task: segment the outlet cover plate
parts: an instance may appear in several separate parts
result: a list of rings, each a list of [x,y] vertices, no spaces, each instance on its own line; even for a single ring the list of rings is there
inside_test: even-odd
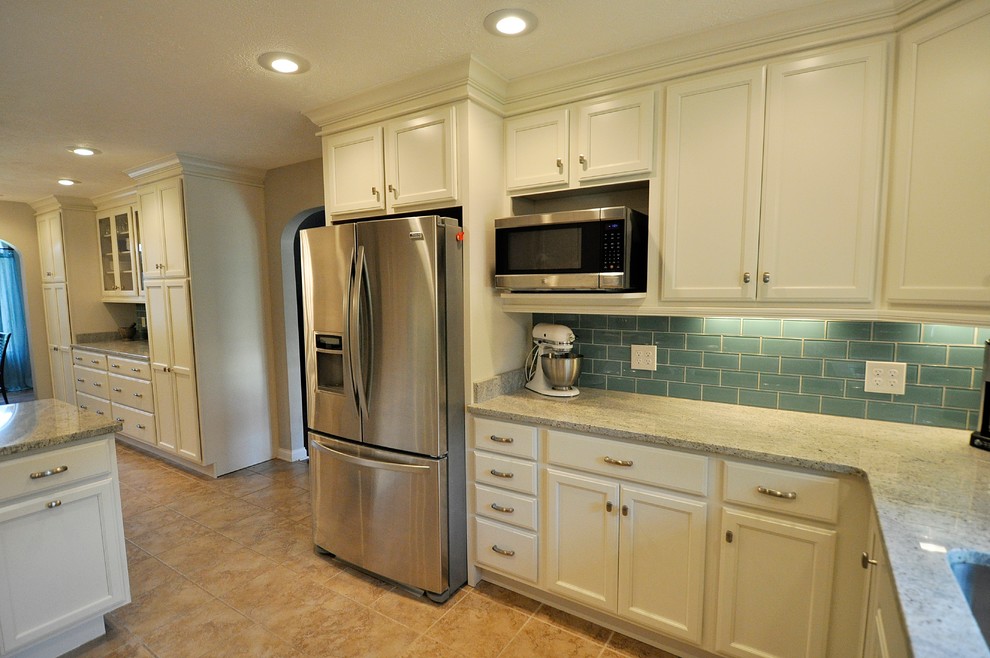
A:
[[[869,392],[901,395],[905,395],[906,363],[892,362],[866,361],[865,392]]]
[[[657,367],[656,345],[631,345],[631,368],[635,370],[648,370],[655,371]]]

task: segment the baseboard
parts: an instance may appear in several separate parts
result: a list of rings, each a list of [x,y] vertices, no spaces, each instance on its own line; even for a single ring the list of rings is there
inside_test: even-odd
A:
[[[301,461],[308,459],[308,455],[304,447],[298,447],[300,448],[290,449],[279,448],[277,454],[277,458],[281,460],[290,462]]]

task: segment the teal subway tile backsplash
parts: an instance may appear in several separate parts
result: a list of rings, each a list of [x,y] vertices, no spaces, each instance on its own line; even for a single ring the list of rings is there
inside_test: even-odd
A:
[[[956,428],[976,429],[985,342],[990,339],[990,328],[907,322],[834,321],[720,317],[684,317],[537,313],[533,322],[555,322],[568,325],[577,336],[576,351],[586,356],[578,386],[806,412]],[[907,362],[906,391],[904,395],[874,394],[863,391],[866,360]],[[629,359],[632,344],[657,345],[657,371],[632,370]]]

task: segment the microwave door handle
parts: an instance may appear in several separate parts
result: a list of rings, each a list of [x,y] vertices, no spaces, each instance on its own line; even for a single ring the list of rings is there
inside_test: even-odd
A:
[[[348,318],[348,348],[351,362],[352,384],[356,393],[357,403],[360,416],[368,417],[367,403],[364,385],[363,365],[361,360],[364,341],[360,319],[362,284],[365,274],[364,246],[358,246],[356,254],[354,275],[350,284]]]

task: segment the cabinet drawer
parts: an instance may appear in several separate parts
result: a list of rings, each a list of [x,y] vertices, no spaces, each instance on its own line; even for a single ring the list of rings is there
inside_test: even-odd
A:
[[[156,427],[154,414],[135,409],[117,404],[112,404],[112,412],[114,419],[123,423],[122,434],[153,445],[156,445]]]
[[[479,564],[531,582],[537,582],[537,540],[535,534],[494,523],[483,519],[475,518],[476,536],[475,561]]]
[[[501,522],[508,523],[531,530],[536,531],[537,507],[536,498],[475,484],[475,513]]]
[[[131,360],[113,356],[108,356],[107,360],[108,364],[108,369],[111,374],[118,374],[145,380],[150,380],[150,364],[146,362]]]
[[[105,399],[109,399],[108,375],[105,371],[96,370],[91,368],[74,365],[73,370],[75,382],[75,388],[76,392],[85,394]]]
[[[20,496],[63,486],[88,478],[109,473],[111,469],[111,455],[112,443],[105,440],[97,440],[59,449],[0,462],[0,501]]]
[[[475,468],[475,481],[481,483],[532,495],[536,495],[536,464],[517,459],[487,454],[476,450],[474,454]]]
[[[511,456],[535,460],[537,456],[537,429],[534,427],[485,418],[475,418],[473,435],[474,447],[483,450],[505,454]]]
[[[551,430],[548,434],[548,462],[555,464],[699,495],[706,495],[708,491],[708,457],[678,452],[652,446],[626,443],[577,434]]]
[[[85,350],[73,349],[73,364],[102,370],[106,370],[107,366],[107,358],[104,354],[86,351]]]
[[[835,478],[781,470],[771,467],[725,462],[724,501],[834,523],[838,516],[839,481]]]
[[[116,405],[123,405],[136,408],[146,412],[154,412],[152,387],[151,382],[117,375],[109,375],[109,399]]]
[[[111,406],[109,401],[82,393],[77,393],[76,398],[77,406],[81,409],[93,412],[101,416],[111,417]]]

